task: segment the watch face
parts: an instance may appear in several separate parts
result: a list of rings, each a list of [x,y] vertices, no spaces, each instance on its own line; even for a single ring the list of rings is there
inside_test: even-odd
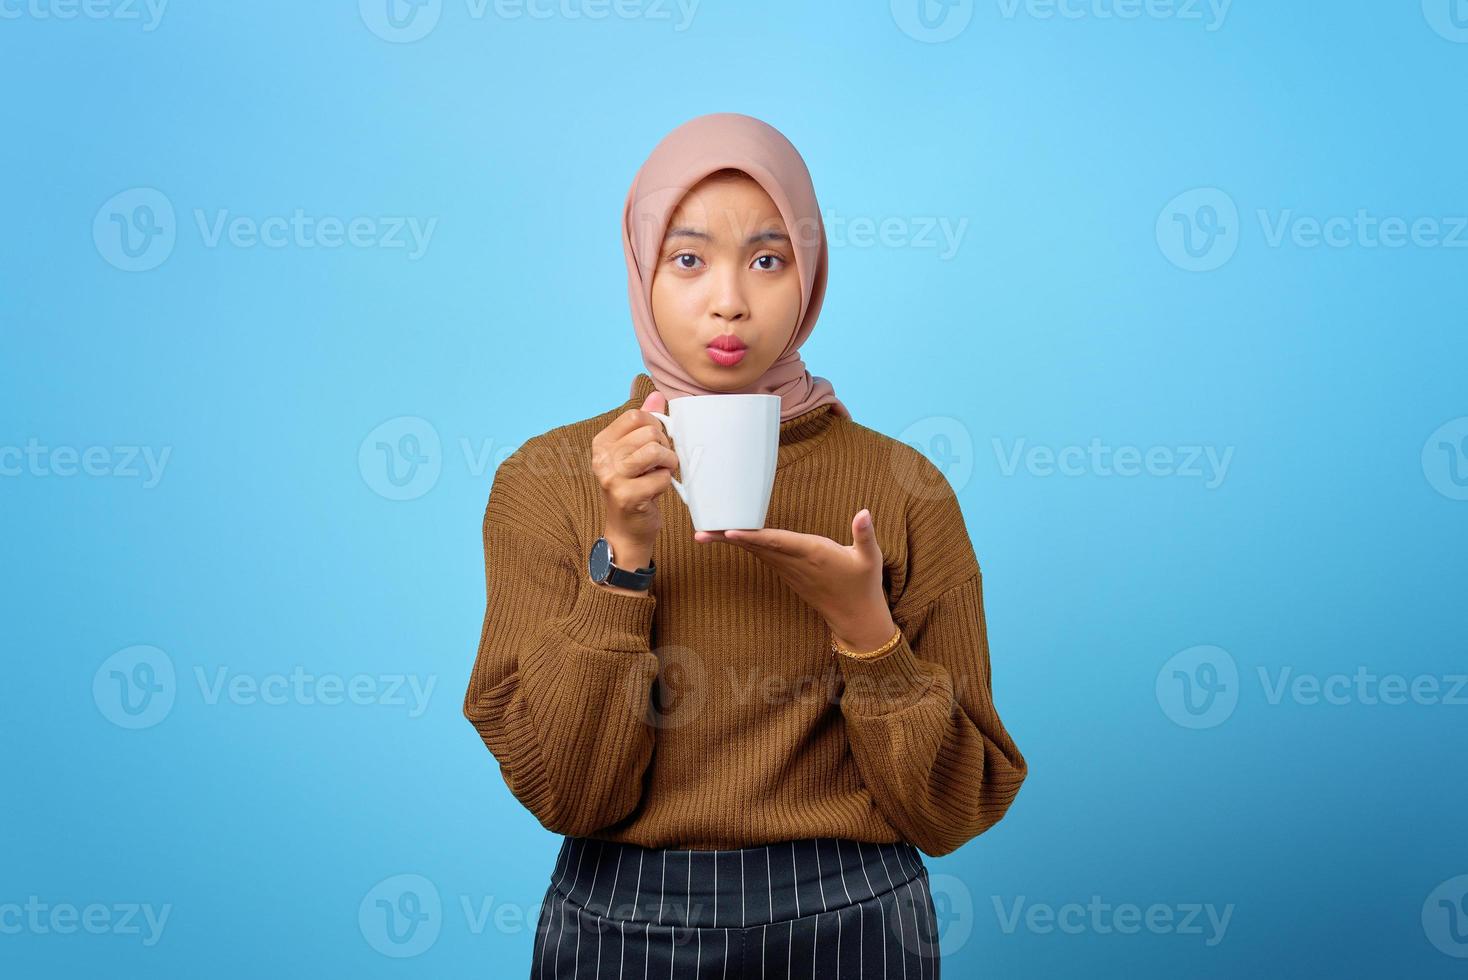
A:
[[[589,572],[592,580],[599,583],[605,582],[609,574],[612,562],[610,545],[603,536],[593,544],[589,559]]]

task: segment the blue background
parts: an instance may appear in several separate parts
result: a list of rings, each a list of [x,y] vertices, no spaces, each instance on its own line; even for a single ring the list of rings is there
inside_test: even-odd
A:
[[[0,495],[5,535],[0,971],[12,976],[522,976],[558,841],[512,798],[460,708],[484,607],[480,520],[495,465],[527,437],[619,404],[640,364],[627,310],[618,218],[631,175],[663,133],[704,111],[746,111],[782,129],[807,159],[827,219],[894,221],[886,244],[833,233],[830,293],[804,356],[864,424],[932,450],[957,487],[984,571],[997,705],[1033,770],[1008,818],[954,854],[928,861],[942,905],[947,976],[1462,975],[1468,918],[1461,749],[1467,705],[1270,698],[1277,677],[1395,673],[1450,684],[1464,672],[1465,496],[1465,246],[1374,247],[1362,232],[1337,248],[1269,238],[1275,222],[1303,217],[1463,217],[1468,10],[1364,0],[1184,6],[1182,16],[1115,17],[1113,0],[1071,0],[1072,18],[1003,0],[956,6],[932,32],[884,4],[702,2],[691,17],[649,1],[597,19],[572,0],[543,17],[498,15],[446,0],[422,39],[400,42],[373,2],[170,4],[152,31],[140,6],[62,20],[66,0],[7,0],[0,30],[5,234],[0,235]],[[197,218],[291,216],[437,221],[427,248],[211,245]],[[1005,921],[1015,902],[1038,915],[1095,897],[1107,904],[1232,907],[1226,930],[1117,932],[1105,915],[1071,930]],[[1232,453],[1219,481],[1176,467],[1126,477],[1088,461],[1061,473],[1026,451],[1091,445]],[[46,905],[171,907],[159,941],[122,931],[61,934],[2,913],[34,896]],[[208,696],[219,671],[258,682],[297,670],[375,684],[368,704]],[[172,705],[150,727],[128,729],[110,657],[141,644],[150,667],[175,669]],[[422,950],[399,948],[371,924],[375,898],[420,874],[442,902]],[[110,215],[143,221],[134,188],[154,188],[173,209],[174,246],[148,271],[128,271]],[[957,251],[920,244],[932,223],[964,228]],[[71,474],[61,447],[95,451],[97,475]],[[125,447],[170,454],[156,482]],[[433,684],[422,712],[390,679]],[[390,472],[377,442],[418,453]],[[1198,683],[1230,705],[1199,716]]]

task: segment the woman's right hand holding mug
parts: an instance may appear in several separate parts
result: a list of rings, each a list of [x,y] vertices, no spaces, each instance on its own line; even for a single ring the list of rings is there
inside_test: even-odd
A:
[[[662,511],[657,499],[670,487],[679,460],[662,425],[650,412],[667,412],[667,399],[658,391],[649,392],[640,409],[628,409],[592,438],[592,467],[601,489],[605,523],[603,534],[611,546],[616,567],[630,569],[647,567],[651,561],[654,544],[662,525]],[[614,591],[642,595],[646,593],[604,585]]]

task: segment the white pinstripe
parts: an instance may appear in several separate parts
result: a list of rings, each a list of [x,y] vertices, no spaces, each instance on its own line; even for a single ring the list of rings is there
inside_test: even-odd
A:
[[[562,847],[553,870],[552,885],[547,891],[543,899],[540,915],[540,919],[546,921],[546,932],[548,936],[549,922],[546,911],[550,896],[554,888],[554,878],[559,874],[563,874],[563,864],[568,862],[569,851],[568,847]],[[544,949],[547,936],[543,935],[536,937],[540,947],[539,970],[539,977],[543,980],[544,972]]]
[[[616,889],[620,874],[620,866],[625,853],[625,848],[618,847],[617,867],[608,901],[609,916],[616,914],[613,907],[615,899]],[[598,936],[598,945],[596,975],[601,976],[600,964],[601,960],[602,933],[599,929]]]
[[[795,896],[796,912],[796,917],[800,916],[800,903],[798,888],[798,869],[796,859],[795,843],[792,839],[791,846],[793,885],[793,891]],[[790,980],[793,957],[793,925],[794,919],[790,919],[788,924],[787,949],[787,980]]]
[[[546,922],[548,927],[548,921],[546,917],[546,910],[551,892],[548,888],[542,902],[537,922],[535,939],[533,943],[533,961],[538,964],[539,976],[543,978],[544,937],[542,933],[541,924]]]
[[[552,885],[552,890],[556,890],[563,881],[570,864],[570,852],[575,846],[573,841],[568,841],[567,845],[563,850],[563,854],[558,861],[559,875]],[[550,925],[548,920],[547,925],[547,934],[542,944],[542,953],[548,941],[548,936]],[[542,980],[544,976],[544,961],[542,960],[540,972]]]
[[[714,923],[718,922],[718,897],[717,872],[718,868],[717,859],[719,854],[719,850],[714,850],[713,855],[714,908]],[[728,928],[724,928],[724,955],[722,977],[727,977],[729,939]]]
[[[688,870],[688,878],[684,920],[687,927],[689,920],[689,906],[691,902],[691,878],[692,850],[687,852]],[[669,980],[673,980],[673,962],[676,956],[676,933],[674,933],[670,951],[670,965]],[[700,939],[700,950],[701,948],[701,937]]]
[[[767,858],[767,884],[769,892],[770,910],[770,918],[773,919],[772,880],[772,873],[770,867],[770,851],[767,847],[765,851]],[[761,953],[761,976],[763,980],[765,973],[766,942],[767,936],[768,922],[762,926]]]
[[[888,868],[884,848],[878,845],[879,858],[882,862],[884,873],[887,876],[895,907],[897,906],[896,887],[891,878]],[[903,925],[899,909],[897,915],[900,934],[900,938],[905,948],[905,929]],[[904,948],[901,960],[904,980],[907,976],[905,950]],[[883,917],[884,927],[884,973],[885,971],[885,944],[886,926],[884,913]]]
[[[882,937],[883,961],[883,973],[887,973],[887,930],[885,927],[880,899],[878,899],[878,904],[879,922],[883,927],[879,930]],[[863,863],[862,867],[864,875],[867,879],[868,884],[871,889],[871,897],[876,898],[877,894],[871,885],[869,876],[866,874],[865,863]],[[873,845],[878,847],[880,858],[880,845]]]
[[[793,876],[796,911],[796,917],[800,916],[800,909],[798,887],[798,870],[796,862],[795,842],[792,839],[791,844],[792,870]]]
[[[919,959],[919,980],[925,976],[922,936],[917,917],[917,903],[913,896],[912,881],[910,880],[904,885],[907,889],[913,917],[915,938]]]
[[[619,956],[619,980],[623,977],[625,966],[625,927],[619,920],[619,926],[621,933],[621,952]],[[637,902],[640,895],[640,883],[642,867],[643,852],[639,852],[639,865],[637,883],[631,915],[635,921],[637,913]]]
[[[660,925],[662,922],[662,912],[666,886],[666,858],[667,854],[666,850],[662,850],[662,864],[659,907],[657,920]]]
[[[632,914],[635,920],[637,913],[640,895],[640,886],[642,873],[643,859],[645,855],[645,851],[639,851],[639,864],[637,884],[635,891]],[[625,955],[625,938],[622,949]],[[646,974],[646,957],[645,959],[645,976]],[[621,973],[621,969],[619,966],[619,977]],[[645,943],[647,934],[645,930]]]
[[[558,935],[553,973],[554,977],[558,980],[559,976],[559,951],[564,935],[566,909],[569,899],[569,894],[562,897],[561,906],[560,928]],[[573,893],[579,882],[581,864],[584,859],[586,849],[584,843],[579,843],[577,847],[578,855],[576,874],[569,891]],[[578,945],[579,943],[579,930],[578,932]]]
[[[895,849],[895,856],[902,868],[911,875],[915,876],[917,872],[913,860],[910,847],[900,842]],[[917,923],[915,906],[912,910],[915,936],[920,942]],[[899,902],[898,918],[900,928],[902,924]],[[919,951],[919,965],[921,978],[921,955]],[[908,894],[911,899],[911,890],[909,886]],[[905,937],[905,927],[902,933]],[[904,969],[905,967],[905,954],[904,956]],[[910,886],[910,881],[906,885]]]
[[[847,886],[843,860],[841,854],[841,841],[838,837],[835,842],[835,847],[838,860],[838,867],[848,907],[853,903]],[[838,910],[837,918],[838,924],[837,967],[839,973],[842,932],[842,924]]]
[[[934,976],[937,977],[941,962],[942,950],[938,925],[936,921],[936,910],[932,899],[930,878],[925,876],[924,881],[925,902],[924,910],[930,924],[931,943],[930,948],[933,955]]]
[[[765,851],[767,859],[767,885],[769,896],[769,900],[770,918],[773,918],[772,880],[772,871],[770,865],[770,851],[767,847]]]
[[[820,893],[823,913],[827,911],[828,907],[824,893],[823,874],[819,854],[819,841],[813,841],[813,848],[816,860],[818,872],[817,880]],[[819,914],[815,921],[813,935],[812,962],[812,975],[814,979],[816,967],[816,955],[819,944],[818,938],[820,921]],[[839,915],[838,917],[838,966],[839,964]]]
[[[588,894],[584,902],[589,902],[594,891],[596,880],[599,875],[600,863],[600,858],[606,845],[598,840],[598,855],[595,862],[596,866],[594,870],[593,880],[589,888]],[[581,935],[582,931],[578,926],[576,951],[573,968],[573,978],[579,974],[579,951],[581,943]],[[599,945],[600,943],[600,931],[599,933]]]

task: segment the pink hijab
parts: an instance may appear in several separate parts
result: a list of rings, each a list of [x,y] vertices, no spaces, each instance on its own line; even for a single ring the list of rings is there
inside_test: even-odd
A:
[[[644,364],[657,387],[669,400],[683,396],[727,393],[701,387],[669,353],[656,329],[651,306],[652,280],[668,222],[685,194],[706,175],[725,168],[741,169],[760,184],[776,205],[792,240],[802,292],[801,311],[793,335],[779,358],[743,392],[777,394],[781,399],[782,422],[829,402],[840,416],[851,417],[828,380],[809,374],[797,350],[812,331],[821,307],[827,281],[828,251],[826,234],[808,169],[798,151],[781,132],[757,118],[737,113],[713,113],[696,117],[675,128],[657,144],[634,178],[625,202],[623,237],[633,321]]]

